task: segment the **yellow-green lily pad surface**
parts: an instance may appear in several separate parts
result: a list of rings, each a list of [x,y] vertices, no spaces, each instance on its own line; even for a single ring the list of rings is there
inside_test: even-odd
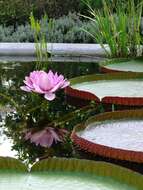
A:
[[[104,72],[131,72],[143,73],[143,58],[138,58],[136,59],[114,59],[110,61],[105,61],[101,63],[100,64],[101,70]]]
[[[50,190],[143,190],[143,176],[139,174],[115,165],[103,162],[99,162],[84,160],[75,159],[55,158],[51,158],[35,163],[29,172],[27,168],[26,168],[24,164],[17,160],[12,158],[8,158],[0,157],[0,190],[45,190],[43,189]]]

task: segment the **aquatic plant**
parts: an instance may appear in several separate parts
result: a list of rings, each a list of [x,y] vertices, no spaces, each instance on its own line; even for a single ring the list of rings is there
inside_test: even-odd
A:
[[[29,186],[34,187],[34,189],[50,189],[54,190],[59,189],[59,190],[64,189],[69,190],[73,189],[80,190],[88,190],[86,189],[99,190],[103,189],[110,190],[120,190],[118,189],[127,190],[143,190],[143,182],[142,184],[143,177],[142,175],[132,171],[116,165],[110,163],[100,162],[91,161],[91,160],[78,159],[54,158],[50,158],[39,161],[35,163],[31,167],[25,166],[25,164],[16,159],[12,158],[5,157],[0,159],[0,174],[1,181],[0,186],[1,189],[9,189],[12,187],[16,190],[18,186],[21,189],[28,189]]]
[[[55,74],[50,70],[47,74],[47,72],[41,70],[41,71],[32,71],[28,77],[26,75],[24,82],[26,86],[21,86],[20,88],[25,91],[28,92],[32,92],[40,94],[44,94],[44,98],[47,100],[51,101],[55,99],[56,97],[55,93],[59,90],[62,89],[63,89],[69,85],[69,80],[68,82],[66,78],[65,80],[63,75],[58,75],[56,72]],[[62,129],[56,129],[52,127],[45,127],[44,125],[44,128],[45,129],[34,132],[36,130],[31,129],[26,131],[25,140],[29,140],[30,138],[31,143],[36,143],[34,144],[39,145],[45,147],[51,147],[53,143],[57,143],[59,141],[63,141],[63,139],[66,133],[66,130]]]
[[[31,143],[35,143],[37,147],[39,144],[42,147],[46,147],[50,148],[53,144],[59,142],[63,142],[65,138],[65,137],[68,133],[69,132],[65,129],[61,129],[50,127],[45,127],[44,129],[40,131],[34,132],[34,130],[30,130],[26,133],[25,134],[25,140],[30,140]]]
[[[59,75],[56,73],[54,74],[51,70],[47,73],[44,71],[34,71],[30,73],[29,77],[25,77],[25,78],[24,82],[26,86],[22,86],[21,89],[28,92],[35,92],[39,94],[44,94],[45,99],[49,100],[50,101],[55,99],[55,92],[60,89],[62,89],[68,86],[69,85],[69,81],[65,80],[63,75]]]
[[[134,0],[130,0],[126,2],[123,3],[120,1],[115,2],[111,4],[106,1],[107,0],[102,0],[103,6],[103,11],[99,10],[95,10],[88,4],[87,4],[91,16],[84,16],[93,22],[93,26],[95,29],[91,32],[86,30],[87,33],[94,39],[99,43],[109,57],[135,57],[142,54],[143,50],[141,45],[142,43],[142,39],[140,30],[140,26],[142,18],[143,4],[143,0],[136,2]],[[104,44],[107,43],[109,47],[110,51],[108,50],[107,45]]]
[[[44,15],[43,19],[42,22],[38,21],[34,17],[32,13],[30,16],[30,21],[31,27],[34,33],[34,39],[36,52],[37,58],[37,63],[36,68],[39,69],[43,69],[44,67],[47,68],[47,65],[49,61],[48,60],[48,53],[47,42],[46,35],[45,31],[42,30],[42,23],[43,21],[44,25],[47,23],[47,15]],[[44,61],[47,63],[43,66],[42,62]]]
[[[143,113],[142,109],[138,109],[134,110],[125,110],[120,111],[108,112],[94,116],[87,120],[84,124],[82,123],[74,128],[72,135],[72,139],[77,148],[92,154],[92,156],[98,155],[119,160],[124,160],[136,163],[143,163],[143,150],[142,146],[143,138],[142,140],[143,127],[142,129],[143,123]]]

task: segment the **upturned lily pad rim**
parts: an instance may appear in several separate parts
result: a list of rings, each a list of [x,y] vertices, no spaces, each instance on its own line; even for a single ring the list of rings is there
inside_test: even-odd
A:
[[[73,97],[78,98],[82,100],[96,101],[98,103],[100,102],[110,104],[126,105],[133,106],[139,106],[143,105],[143,97],[122,97],[118,96],[118,95],[114,97],[110,96],[106,96],[100,100],[96,95],[86,91],[82,90],[75,89],[71,86],[73,85],[85,82],[97,81],[108,80],[143,80],[143,73],[136,73],[128,72],[122,73],[124,72],[117,72],[119,73],[115,73],[109,74],[111,73],[105,74],[98,74],[86,75],[70,79],[70,83],[71,85],[66,88],[65,89],[65,93],[71,97],[71,98]]]
[[[124,160],[132,162],[141,163],[143,163],[143,152],[137,151],[133,151],[120,149],[107,146],[96,143],[91,142],[83,138],[78,136],[77,132],[84,130],[88,125],[94,122],[114,120],[127,119],[136,119],[143,120],[143,110],[139,110],[128,110],[122,111],[108,112],[101,114],[99,114],[88,119],[84,124],[80,124],[76,126],[75,127],[71,135],[71,138],[74,144],[78,146],[80,149],[96,155],[96,154],[102,156],[109,158],[120,160]]]
[[[143,182],[143,177],[141,174],[137,173],[125,168],[108,163],[104,162],[100,162],[87,160],[83,160],[73,158],[69,159],[65,158],[49,158],[44,160],[43,160],[34,164],[30,171],[31,175],[37,173],[52,171],[55,172],[75,172],[85,173],[91,175],[96,175],[104,177],[109,177],[118,182],[126,184],[138,189],[138,190],[142,190],[143,189],[143,185],[142,180]],[[17,171],[17,170],[13,168],[15,167],[25,175],[29,173],[27,169],[27,173],[25,170],[25,165],[21,163],[17,160],[12,158],[5,157],[5,158],[0,157],[0,170],[2,170],[2,172],[7,171],[12,174],[13,171]]]
[[[99,63],[99,67],[101,72],[104,73],[110,73],[117,72],[115,73],[121,72],[125,73],[129,72],[136,73],[143,73],[143,72],[131,71],[127,71],[120,69],[122,70],[117,70],[114,68],[109,68],[108,65],[112,64],[116,64],[120,63],[124,62],[122,63],[134,60],[143,60],[143,57],[136,57],[134,58],[118,58],[108,59]]]

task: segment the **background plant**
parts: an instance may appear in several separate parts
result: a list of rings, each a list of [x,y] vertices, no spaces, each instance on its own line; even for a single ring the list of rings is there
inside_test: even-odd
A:
[[[24,24],[29,21],[29,16],[32,11],[33,13],[35,18],[40,20],[45,13],[47,14],[49,18],[58,18],[64,15],[66,15],[70,12],[79,12],[79,4],[80,0],[1,0],[0,3],[0,24],[7,25],[7,26],[12,25],[13,25],[16,27],[17,25]]]
[[[32,13],[30,16],[30,22],[32,31],[33,29],[34,34],[34,38],[36,53],[37,57],[36,55],[37,60],[36,69],[47,69],[42,67],[46,67],[48,63],[48,54],[47,41],[45,29],[44,31],[42,25],[44,25],[44,27],[48,26],[47,16],[45,15],[42,20],[41,22],[35,19]],[[42,62],[44,61],[47,63],[43,66]]]
[[[40,25],[41,30],[45,35],[46,38],[48,42],[66,42],[70,43],[75,42],[85,43],[90,42],[88,43],[92,43],[95,41],[89,35],[82,30],[80,29],[83,28],[90,30],[88,31],[92,30],[92,25],[90,21],[87,21],[89,22],[83,20],[76,14],[69,13],[68,15],[57,19],[48,19],[47,17],[46,22],[44,19],[38,20],[35,17],[35,21],[38,21]],[[0,42],[34,42],[34,31],[29,23],[28,23],[24,25],[19,25],[15,30],[13,26],[4,26],[0,25]]]
[[[84,31],[85,30],[92,34],[96,34],[96,33],[100,32],[98,28],[98,24],[90,20],[86,20],[74,13],[69,13],[68,15],[57,19],[46,19],[46,22],[42,19],[38,21],[40,25],[41,29],[45,35],[46,39],[49,42],[64,43],[99,43],[99,40],[96,39]],[[34,42],[34,32],[32,28],[31,30],[31,25],[27,23],[28,24],[17,26],[15,30],[13,26],[4,26],[0,25],[0,42]],[[140,29],[140,33],[143,37],[143,18],[141,21]],[[104,37],[102,41],[102,42],[107,43]],[[132,26],[128,26],[129,28]],[[35,20],[37,20],[36,17]]]
[[[141,47],[142,39],[140,31],[141,16],[142,16],[143,1],[142,0],[136,5],[134,1],[135,0],[129,0],[125,3],[120,2],[118,1],[112,5],[104,0],[103,1],[103,11],[95,10],[88,4],[89,10],[91,17],[86,16],[89,19],[94,23],[93,25],[95,29],[92,33],[88,31],[87,31],[89,35],[90,35],[94,38],[96,42],[100,43],[109,57],[126,57],[131,56],[133,57],[138,56],[138,49],[142,51]],[[108,44],[111,52],[108,51],[105,46],[104,43]]]

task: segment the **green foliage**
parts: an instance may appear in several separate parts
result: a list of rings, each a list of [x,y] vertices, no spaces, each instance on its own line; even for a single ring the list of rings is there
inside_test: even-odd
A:
[[[89,31],[92,30],[93,26],[92,26],[91,22],[86,22],[81,20],[79,16],[73,13],[69,13],[69,15],[61,17],[62,18],[56,19],[41,19],[39,22],[41,32],[44,33],[45,37],[48,42],[70,42],[68,43],[76,42],[85,43],[83,42],[91,43],[95,41],[88,35],[80,28],[88,29]],[[35,40],[35,33],[33,29],[32,30],[30,24],[26,24],[24,25],[19,25],[15,30],[13,26],[8,26],[8,27],[0,25],[0,42],[34,42]],[[37,38],[40,39],[40,37],[38,34]],[[42,37],[41,33],[40,34]]]
[[[32,31],[33,29],[34,34],[34,38],[36,53],[37,60],[36,69],[47,69],[42,67],[46,67],[46,66],[48,62],[47,41],[46,37],[46,33],[43,29],[42,31],[42,25],[43,23],[46,28],[46,23],[48,27],[48,22],[46,14],[45,17],[44,15],[42,22],[39,21],[34,18],[33,14],[30,15],[30,22]],[[42,63],[44,60],[46,63],[44,66]]]
[[[9,25],[14,25],[15,27],[20,24],[26,24],[24,23],[28,22],[30,13],[33,12],[36,19],[41,19],[42,15],[47,14],[49,18],[58,18],[61,16],[66,15],[70,12],[74,12],[79,10],[79,1],[81,0],[1,0],[0,3],[0,24]]]
[[[81,0],[80,3],[80,12],[82,13],[86,13],[87,11],[87,4],[89,4],[92,8],[97,9],[102,8],[102,1],[100,0]]]
[[[38,17],[36,18],[41,18],[41,16],[44,12],[45,13],[47,14],[49,18],[58,18],[64,15],[66,15],[70,12],[74,12],[79,11],[79,6],[80,0],[36,0],[35,5],[34,12],[34,16]]]
[[[140,30],[141,17],[142,13],[143,5],[143,0],[142,0],[136,5],[134,1],[130,0],[125,3],[122,3],[118,1],[111,5],[104,0],[103,1],[103,11],[99,10],[97,11],[93,9],[89,4],[88,6],[90,11],[91,17],[86,17],[89,19],[94,23],[95,30],[93,32],[87,31],[97,42],[101,44],[108,56],[115,57],[126,57],[131,56],[133,57],[138,56],[138,50],[140,50],[142,41]],[[106,43],[110,46],[111,53],[105,48],[104,43]]]
[[[40,29],[41,31],[39,36],[38,34],[38,41],[40,38],[41,32],[45,35],[45,39],[49,42],[64,43],[99,43],[99,40],[94,38],[90,35],[89,34],[84,32],[84,30],[88,31],[91,34],[95,35],[99,35],[100,31],[98,27],[99,26],[97,22],[90,21],[86,21],[74,13],[70,13],[66,16],[64,16],[58,19],[47,19],[45,20],[44,18],[39,21],[38,21],[40,25]],[[0,42],[34,42],[35,40],[34,30],[32,29],[31,28],[30,24],[27,24],[23,25],[19,25],[15,30],[13,26],[8,26],[8,27],[0,25]],[[123,26],[125,27],[125,25],[120,25],[119,26],[121,18],[123,23],[123,19],[121,15],[119,18],[118,28],[117,29],[121,30]],[[141,21],[141,25],[139,30],[142,35],[143,35],[143,18]],[[104,36],[102,41],[107,43],[106,39]],[[115,20],[118,21],[117,16],[115,16]],[[128,24],[128,29],[132,26]],[[104,21],[108,20],[106,17]]]
[[[18,22],[20,24],[26,22],[24,21],[29,19],[28,18],[32,9],[32,2],[31,4],[29,0],[1,0],[0,3],[0,24],[13,25],[14,25],[15,28]]]

